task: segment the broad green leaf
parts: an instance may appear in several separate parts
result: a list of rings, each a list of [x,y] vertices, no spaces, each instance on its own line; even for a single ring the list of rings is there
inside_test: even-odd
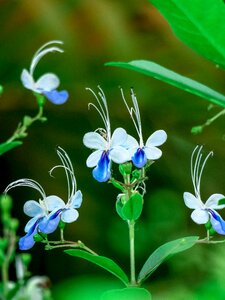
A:
[[[192,237],[187,237],[175,240],[167,243],[161,246],[154,251],[149,257],[143,266],[139,274],[138,278],[138,282],[140,283],[147,279],[158,267],[161,264],[166,260],[177,253],[181,252],[190,248],[196,244],[196,241],[200,238],[196,236],[190,236]]]
[[[181,75],[170,70],[155,63],[150,61],[140,60],[137,60],[129,62],[111,62],[104,64],[107,66],[111,66],[120,67],[132,70],[155,78],[172,85],[183,90],[193,94],[201,97],[215,104],[225,107],[225,96],[202,84],[196,81]]]
[[[15,142],[5,143],[0,144],[0,155],[4,154],[4,153],[9,151],[18,146],[22,145],[22,142],[20,141],[13,141]]]
[[[143,205],[143,200],[142,196],[138,193],[134,193],[130,198],[124,205],[122,208],[122,215],[128,220],[137,220],[140,216],[142,211]]]
[[[151,300],[152,298],[150,293],[146,289],[142,288],[133,287],[135,288],[130,287],[130,288],[121,289],[117,289],[109,291],[106,292],[102,295],[101,300]]]
[[[94,255],[82,250],[75,249],[71,249],[69,250],[65,250],[66,253],[72,256],[79,257],[89,261],[103,268],[117,277],[126,285],[127,285],[129,281],[127,276],[121,268],[112,260],[106,257],[102,256]]]
[[[164,16],[171,26],[175,34],[186,44],[200,54],[210,60],[224,68],[225,68],[225,21],[225,4],[223,0],[193,0],[195,1],[187,0],[149,0]]]

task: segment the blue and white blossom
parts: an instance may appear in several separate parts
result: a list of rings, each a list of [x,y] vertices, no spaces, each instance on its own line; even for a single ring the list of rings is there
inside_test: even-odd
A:
[[[59,44],[64,44],[60,41],[55,40],[47,43],[40,47],[34,55],[32,59],[29,71],[27,69],[23,69],[21,76],[21,80],[25,88],[29,89],[36,93],[43,94],[50,101],[55,104],[62,104],[66,102],[68,98],[68,93],[66,90],[58,91],[57,89],[60,83],[58,76],[52,73],[47,73],[43,75],[37,80],[34,79],[33,75],[36,67],[38,63],[41,59],[43,57],[47,54],[51,52],[57,52],[61,53],[64,52],[62,49],[54,45]]]
[[[157,130],[151,135],[150,135],[145,144],[143,139],[141,119],[138,103],[136,96],[133,90],[131,90],[131,95],[133,106],[130,107],[125,99],[122,89],[121,91],[123,100],[133,122],[139,138],[139,140],[137,140],[128,134],[128,139],[126,145],[128,149],[133,163],[137,168],[141,168],[145,166],[148,160],[152,160],[153,161],[158,159],[162,156],[162,151],[157,147],[162,145],[167,140],[167,133],[163,130]]]
[[[82,194],[80,190],[77,191],[77,186],[73,168],[70,160],[66,152],[59,146],[56,152],[62,161],[62,165],[58,165],[50,170],[50,176],[54,169],[61,167],[63,168],[66,174],[68,189],[68,200],[66,204],[64,202],[61,198],[55,195],[46,196],[45,191],[39,183],[31,179],[24,178],[13,182],[6,187],[5,192],[6,193],[13,188],[22,186],[25,187],[30,187],[40,192],[41,198],[39,201],[31,200],[25,201],[23,212],[31,218],[27,223],[24,230],[26,235],[19,239],[19,246],[20,250],[27,250],[33,247],[35,243],[34,235],[40,233],[50,234],[56,230],[61,219],[64,223],[70,223],[77,220],[79,215],[77,209],[81,206],[82,200]]]
[[[60,219],[66,223],[70,223],[76,221],[79,215],[77,208],[81,207],[82,199],[82,194],[80,190],[77,190],[77,185],[73,167],[69,157],[65,151],[60,147],[57,148],[57,153],[63,165],[58,165],[54,167],[50,170],[50,176],[55,168],[63,168],[66,174],[68,190],[68,199],[66,204],[60,197],[54,195],[48,196],[45,201],[48,211],[51,212],[48,217],[43,224],[43,227],[48,229],[54,223],[57,228]]]
[[[85,134],[83,140],[84,145],[89,148],[95,150],[88,158],[86,162],[87,167],[94,168],[92,174],[95,179],[100,182],[106,182],[111,176],[111,162],[116,162],[114,163],[120,164],[124,163],[130,160],[130,156],[129,152],[124,145],[126,144],[128,136],[126,132],[123,128],[116,128],[111,136],[111,128],[108,108],[106,99],[104,94],[101,88],[99,86],[99,91],[97,96],[91,89],[89,89],[95,97],[98,105],[92,104],[94,103],[89,103],[89,107],[92,106],[97,110],[103,121],[105,128],[103,129],[99,129],[94,132],[90,132]]]
[[[208,154],[202,162],[202,158],[203,154],[201,153],[202,149],[202,146],[197,146],[194,150],[191,157],[191,174],[194,190],[194,194],[187,192],[185,192],[183,196],[185,204],[188,208],[193,209],[191,217],[194,222],[198,224],[206,224],[210,220],[213,228],[217,233],[221,234],[225,234],[225,222],[217,211],[217,210],[225,208],[225,204],[219,204],[219,201],[225,197],[223,194],[216,193],[210,196],[205,203],[202,201],[200,193],[200,187],[201,177],[206,163],[209,157],[213,155],[212,151]]]
[[[48,211],[47,207],[45,203],[47,197],[44,190],[40,184],[32,179],[24,178],[13,182],[6,187],[5,192],[6,193],[11,189],[17,187],[23,186],[24,187],[30,187],[40,192],[41,198],[39,201],[31,200],[26,201],[23,209],[25,214],[31,218],[26,225],[24,230],[26,235],[19,239],[19,246],[20,250],[27,250],[33,247],[35,243],[34,235],[41,232],[48,234],[52,233],[56,229],[55,224],[51,224],[48,229],[44,228],[43,225],[46,221],[48,216]]]

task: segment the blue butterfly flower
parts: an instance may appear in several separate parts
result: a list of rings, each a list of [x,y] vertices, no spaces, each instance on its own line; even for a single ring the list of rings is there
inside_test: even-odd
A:
[[[167,133],[163,130],[159,130],[155,131],[152,135],[150,135],[145,144],[144,142],[142,133],[142,129],[141,118],[138,103],[135,95],[133,90],[131,90],[131,94],[133,105],[133,107],[129,107],[123,93],[121,88],[122,97],[129,113],[134,124],[136,130],[139,137],[139,141],[129,135],[126,143],[126,147],[128,148],[133,164],[138,168],[141,168],[145,166],[148,160],[156,160],[160,158],[163,152],[159,149],[157,147],[162,145],[167,140]]]
[[[42,94],[51,102],[55,104],[62,104],[66,102],[69,96],[67,90],[58,91],[57,89],[60,83],[59,78],[55,74],[51,73],[47,73],[43,75],[37,80],[34,79],[33,74],[38,63],[42,57],[49,53],[54,51],[62,53],[63,51],[62,49],[56,46],[51,46],[54,44],[62,44],[62,41],[51,41],[41,46],[34,55],[32,59],[29,71],[24,68],[21,75],[21,80],[25,88],[29,89],[36,93]]]
[[[92,174],[95,179],[100,182],[106,182],[111,176],[111,162],[116,162],[114,163],[120,164],[124,163],[130,160],[130,156],[129,152],[125,147],[128,136],[126,132],[123,128],[116,128],[111,136],[111,128],[109,116],[108,108],[105,96],[102,90],[99,87],[99,94],[100,100],[92,90],[91,91],[95,97],[97,101],[99,107],[92,103],[88,105],[93,107],[97,110],[101,117],[105,126],[105,129],[98,129],[99,132],[90,132],[84,135],[83,142],[85,146],[91,149],[95,150],[88,158],[86,162],[87,166],[91,168],[94,167]]]
[[[197,146],[194,150],[191,157],[191,175],[194,188],[195,195],[186,191],[183,196],[185,204],[188,208],[193,209],[191,217],[194,222],[198,224],[206,224],[210,220],[213,228],[217,233],[225,235],[225,222],[216,210],[223,209],[225,206],[224,204],[220,205],[219,201],[225,197],[223,194],[215,194],[211,195],[205,203],[201,199],[200,191],[200,187],[201,177],[206,163],[208,159],[213,153],[212,151],[207,155],[202,164],[202,155],[201,151],[203,146]],[[197,151],[196,160],[194,158]]]

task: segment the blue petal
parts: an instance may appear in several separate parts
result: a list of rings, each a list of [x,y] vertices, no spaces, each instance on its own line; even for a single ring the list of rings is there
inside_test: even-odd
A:
[[[67,91],[65,90],[61,91],[53,90],[51,91],[42,91],[42,93],[46,96],[48,100],[54,104],[59,105],[65,103],[67,100],[69,95]]]
[[[101,182],[105,182],[109,179],[111,175],[110,168],[110,160],[108,156],[108,152],[104,151],[96,167],[94,168],[92,173],[94,178],[98,181]]]
[[[36,223],[33,225],[25,236],[19,239],[19,249],[22,250],[28,250],[34,246],[35,242],[33,236],[37,233],[37,229],[38,225],[41,220],[42,219],[38,219]]]
[[[212,226],[215,231],[220,234],[225,235],[225,222],[219,214],[213,210],[209,209],[208,210],[208,211],[210,215],[211,218],[210,219]]]
[[[142,168],[147,162],[147,158],[145,153],[143,149],[142,148],[138,148],[134,155],[133,154],[132,160],[133,164],[138,168]]]
[[[62,211],[62,209],[58,209],[60,210],[54,211],[52,213],[48,215],[50,216],[44,218],[42,222],[41,221],[38,227],[38,229],[39,231],[44,233],[49,234],[53,232],[57,229],[60,219],[60,215]]]

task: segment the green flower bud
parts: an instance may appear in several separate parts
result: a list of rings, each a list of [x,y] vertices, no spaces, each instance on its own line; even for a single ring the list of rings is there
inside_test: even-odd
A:
[[[12,206],[12,198],[8,195],[1,195],[0,198],[0,209],[2,210],[3,214],[7,212],[7,213],[11,210]]]
[[[128,163],[120,164],[119,166],[119,170],[122,176],[128,175],[131,174],[132,170],[132,163],[130,162],[126,162]]]

